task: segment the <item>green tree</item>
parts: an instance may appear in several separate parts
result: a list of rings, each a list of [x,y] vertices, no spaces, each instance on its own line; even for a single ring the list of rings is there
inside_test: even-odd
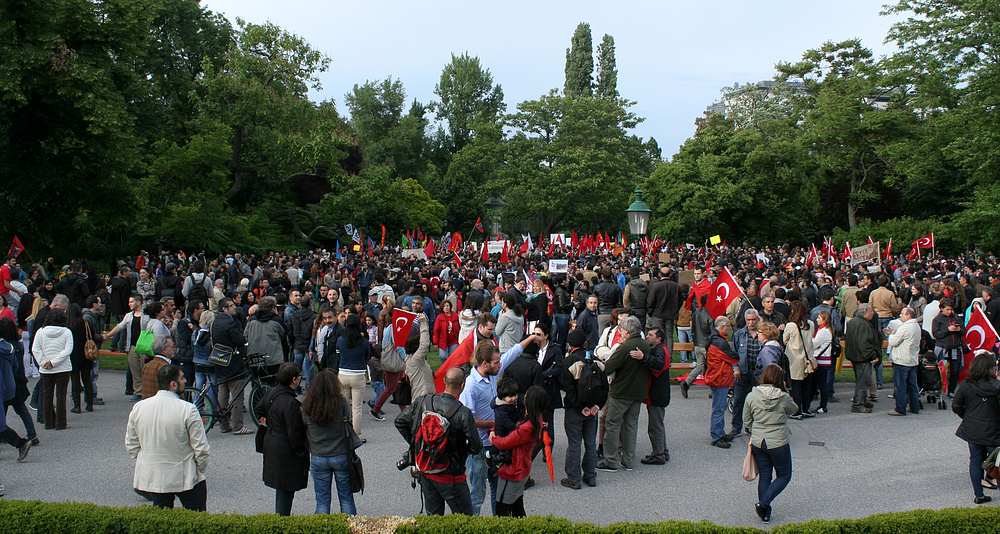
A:
[[[391,77],[381,81],[368,81],[362,85],[356,85],[344,98],[351,116],[350,124],[356,133],[364,157],[363,166],[367,168],[378,166],[389,166],[394,176],[415,178],[423,174],[427,162],[422,156],[424,145],[424,130],[428,123],[424,116],[427,108],[416,100],[412,102],[409,112],[404,115],[403,111],[406,95],[402,82]]]
[[[590,24],[580,22],[571,39],[571,47],[567,49],[566,54],[564,94],[571,97],[591,96],[593,92],[593,50]]]
[[[432,104],[439,118],[447,122],[452,141],[452,150],[456,152],[462,149],[468,142],[474,125],[479,122],[496,123],[507,108],[503,101],[503,92],[500,84],[494,85],[490,69],[483,69],[478,57],[470,57],[467,52],[459,56],[452,55],[451,62],[444,67],[439,83],[435,87],[435,93],[441,101]]]
[[[615,55],[615,44],[612,35],[605,34],[601,43],[598,47],[597,53],[598,57],[598,71],[596,89],[597,96],[608,99],[613,99],[619,96],[617,89],[617,71]]]

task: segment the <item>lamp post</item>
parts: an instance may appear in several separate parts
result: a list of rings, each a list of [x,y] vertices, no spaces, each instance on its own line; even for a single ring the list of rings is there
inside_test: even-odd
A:
[[[647,205],[642,200],[642,190],[637,188],[635,191],[635,200],[626,211],[627,219],[634,242],[638,240],[640,236],[644,236],[647,232],[649,219],[651,211]],[[636,258],[637,265],[641,265],[639,256],[637,253]]]
[[[500,214],[507,204],[503,195],[489,197],[484,203],[484,207],[490,212],[489,216],[491,235],[500,235]]]

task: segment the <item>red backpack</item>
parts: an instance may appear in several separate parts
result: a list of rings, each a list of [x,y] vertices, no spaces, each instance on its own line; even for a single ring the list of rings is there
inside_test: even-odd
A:
[[[414,437],[414,461],[417,471],[424,474],[437,474],[446,471],[450,466],[450,458],[445,452],[448,445],[447,433],[450,426],[450,419],[462,405],[457,399],[443,415],[433,410],[433,395],[426,395],[424,402],[424,410],[421,416],[421,422]]]

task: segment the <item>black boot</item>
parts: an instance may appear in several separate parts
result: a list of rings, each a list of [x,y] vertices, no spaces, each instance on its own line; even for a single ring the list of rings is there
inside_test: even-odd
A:
[[[87,412],[92,412],[94,411],[93,404],[92,402],[87,402],[85,408]]]
[[[74,401],[74,405],[72,409],[71,408],[71,413],[78,414],[82,413],[79,402],[78,401]]]

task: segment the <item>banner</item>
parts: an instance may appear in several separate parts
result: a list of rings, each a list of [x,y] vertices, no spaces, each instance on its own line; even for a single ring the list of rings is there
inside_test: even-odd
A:
[[[854,248],[851,249],[851,257],[852,265],[856,265],[862,263],[871,261],[878,262],[880,258],[880,246],[878,241],[874,243]]]
[[[550,234],[550,243],[553,243],[565,246],[565,245],[569,243],[569,238],[563,234],[553,233],[555,234]]]
[[[426,255],[423,248],[406,248],[402,250],[401,254],[403,258],[407,258],[412,255],[419,259],[426,260]]]
[[[568,269],[568,259],[553,259],[549,261],[549,273],[566,273]]]
[[[496,253],[500,253],[503,251],[506,241],[500,240],[493,241],[492,240],[487,243],[487,252],[490,254]]]

